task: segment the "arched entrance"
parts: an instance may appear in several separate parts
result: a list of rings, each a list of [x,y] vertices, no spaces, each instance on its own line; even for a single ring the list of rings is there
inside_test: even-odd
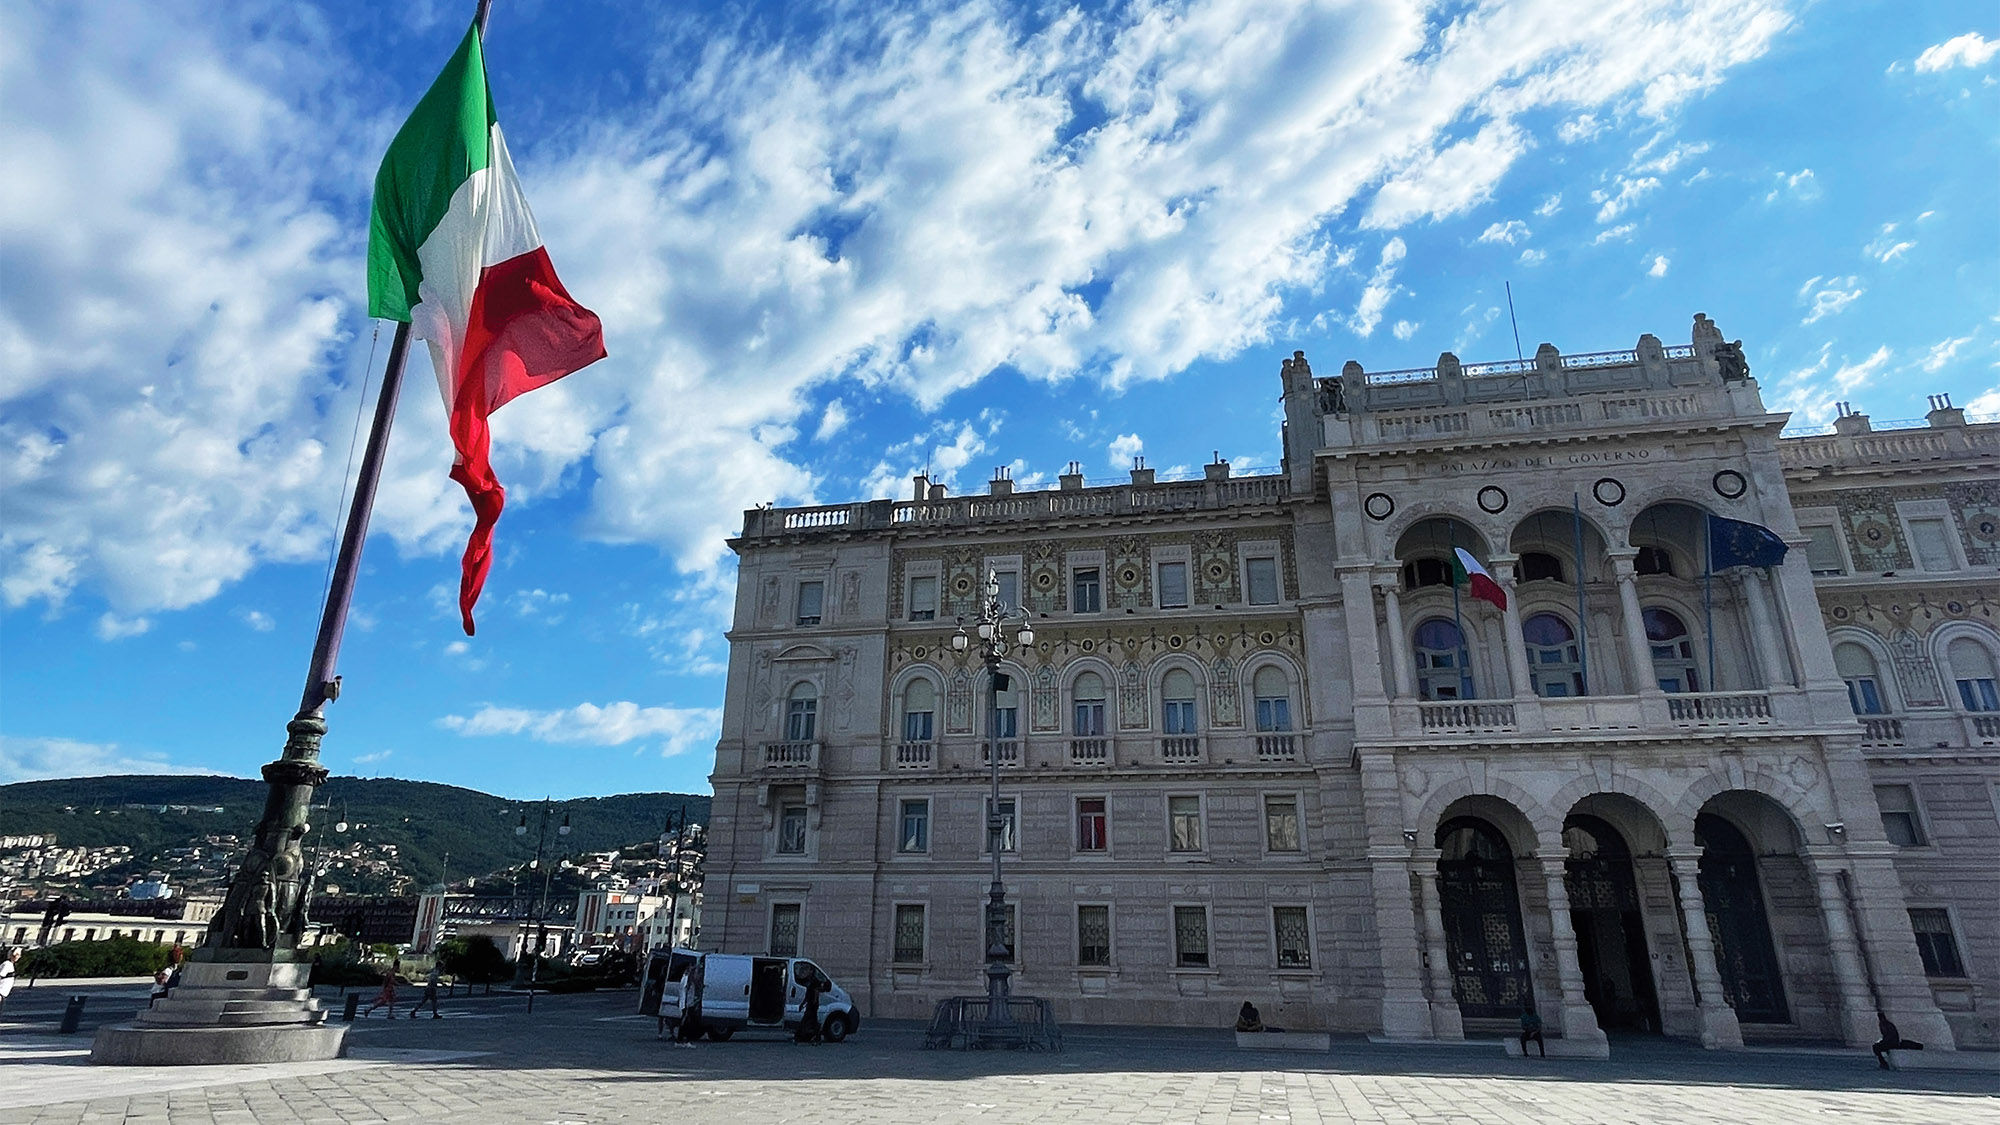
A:
[[[1462,816],[1445,821],[1437,832],[1440,905],[1452,978],[1452,994],[1465,1018],[1515,1018],[1533,1002],[1513,853],[1504,837],[1492,824],[1478,817]]]
[[[1696,840],[1703,848],[1699,864],[1699,882],[1726,1000],[1735,1010],[1738,1020],[1745,1023],[1788,1023],[1790,1017],[1760,882],[1755,851],[1741,829],[1717,813],[1704,811],[1696,818]]]
[[[1570,902],[1585,990],[1600,1027],[1606,1030],[1660,1031],[1661,1023],[1631,852],[1622,834],[1602,817],[1586,814],[1573,814],[1565,820],[1563,838],[1568,854],[1565,864],[1565,885]]]

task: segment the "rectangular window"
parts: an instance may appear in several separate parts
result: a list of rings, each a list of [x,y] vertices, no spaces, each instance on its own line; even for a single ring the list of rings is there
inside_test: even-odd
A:
[[[1275,852],[1296,852],[1301,850],[1301,838],[1297,797],[1292,795],[1270,795],[1265,797],[1266,849]]]
[[[1878,715],[1883,713],[1884,709],[1878,684],[1873,677],[1857,676],[1845,679],[1852,708],[1857,715]]]
[[[1082,966],[1106,966],[1110,965],[1111,939],[1109,907],[1105,905],[1079,905],[1077,909],[1078,945],[1078,964]]]
[[[1175,906],[1173,910],[1175,955],[1177,967],[1204,968],[1209,967],[1208,924],[1206,908],[1198,906]]]
[[[926,853],[928,849],[928,832],[929,802],[925,800],[905,800],[901,802],[901,812],[898,850],[903,853]]]
[[[1175,852],[1198,852],[1202,850],[1202,828],[1200,802],[1199,796],[1169,796],[1168,805],[1170,833],[1169,850]]]
[[[1071,611],[1075,613],[1096,613],[1101,611],[1101,570],[1097,567],[1079,567],[1072,573]]]
[[[909,711],[905,712],[903,738],[904,742],[924,742],[932,740],[934,725],[934,712],[927,710],[922,711]]]
[[[921,963],[925,957],[925,906],[912,904],[900,904],[895,907],[893,961],[897,963]]]
[[[796,624],[800,626],[820,625],[822,613],[824,585],[821,581],[804,581],[799,584]]]
[[[772,908],[769,948],[769,956],[793,957],[798,955],[800,936],[802,905],[797,903],[776,903]]]
[[[2000,710],[2000,690],[1996,690],[1996,680],[1992,678],[1965,678],[1955,680],[1965,710],[1975,712],[1988,712]]]
[[[1256,698],[1255,703],[1257,729],[1261,732],[1287,732],[1292,730],[1288,697]]]
[[[1177,562],[1163,562],[1158,565],[1158,608],[1186,608],[1189,604],[1187,574],[1187,563]]]
[[[1274,557],[1253,557],[1246,560],[1247,601],[1254,605],[1276,605],[1279,600],[1277,561]]]
[[[777,851],[781,854],[803,854],[806,850],[807,824],[807,808],[801,804],[787,804],[781,807]]]
[[[1105,701],[1101,699],[1077,699],[1074,706],[1073,734],[1079,737],[1102,737],[1105,731]]]
[[[1164,733],[1171,736],[1182,735],[1192,735],[1198,733],[1195,715],[1195,702],[1191,699],[1174,700],[1170,699],[1163,702]]]
[[[1948,540],[1948,522],[1941,518],[1908,519],[1907,524],[1919,566],[1923,571],[1936,572],[1957,570],[1957,562]]]
[[[1300,906],[1273,906],[1273,919],[1277,964],[1278,968],[1309,968],[1311,964],[1310,941],[1307,908]]]
[[[817,698],[795,698],[788,701],[787,708],[786,733],[787,740],[793,742],[804,742],[813,740],[815,736]]]
[[[909,583],[909,621],[932,621],[936,619],[938,603],[939,579],[935,576],[913,576]]]
[[[1930,977],[1962,977],[1966,975],[1955,940],[1947,911],[1940,908],[1911,908],[1909,914],[1926,975]]]
[[[1903,847],[1916,847],[1925,845],[1913,791],[1909,785],[1892,784],[1874,786],[1886,835],[1892,844]]]
[[[1015,571],[998,571],[995,576],[999,587],[998,599],[1002,607],[1009,610],[1018,609],[1020,605],[1019,576]]]
[[[1810,525],[1802,529],[1810,538],[1807,550],[1808,565],[1814,576],[1838,576],[1846,574],[1846,566],[1837,537],[1838,531],[1832,525]]]
[[[1107,850],[1108,842],[1107,803],[1104,797],[1086,797],[1076,799],[1077,833],[1077,850],[1085,852],[1101,852]]]
[[[1002,852],[1012,852],[1017,850],[1017,826],[1016,803],[1014,798],[1001,798],[998,803],[999,835]],[[992,825],[995,809],[992,799],[988,798],[985,805],[988,819],[985,829],[983,850],[990,854],[993,836]]]

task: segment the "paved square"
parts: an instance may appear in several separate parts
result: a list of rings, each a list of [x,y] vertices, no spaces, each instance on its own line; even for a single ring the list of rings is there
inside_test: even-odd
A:
[[[2000,1075],[1881,1072],[1865,1052],[1710,1052],[1656,1040],[1615,1040],[1612,1061],[1508,1060],[1495,1046],[1401,1047],[1338,1039],[1329,1054],[1238,1051],[1226,1031],[1071,1027],[1063,1054],[924,1052],[914,1023],[870,1021],[847,1043],[803,1048],[775,1036],[744,1034],[727,1043],[681,1048],[657,1041],[652,1021],[630,1015],[632,993],[538,998],[532,1016],[519,996],[457,997],[442,1020],[364,1019],[350,1032],[350,1057],[332,1063],[238,1068],[96,1068],[86,1064],[89,1027],[75,1037],[53,1035],[64,992],[49,982],[17,994],[0,1023],[0,1124],[110,1122],[563,1122],[1092,1122],[1370,1122],[1433,1125],[1514,1123],[1863,1122],[2000,1124]],[[110,1021],[136,1003],[129,989],[94,990],[93,1018]]]

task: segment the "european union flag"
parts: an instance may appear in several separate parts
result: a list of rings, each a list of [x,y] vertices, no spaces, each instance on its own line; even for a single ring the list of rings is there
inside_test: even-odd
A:
[[[1708,515],[1709,563],[1712,572],[1738,566],[1772,567],[1781,564],[1789,548],[1777,534],[1762,525]]]

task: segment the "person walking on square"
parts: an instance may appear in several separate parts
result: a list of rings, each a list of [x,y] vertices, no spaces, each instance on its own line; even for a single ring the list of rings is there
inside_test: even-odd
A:
[[[382,986],[375,999],[363,1013],[364,1016],[371,1015],[377,1008],[386,1004],[388,1008],[388,1018],[393,1019],[395,1015],[395,1007],[397,996],[397,981],[394,967],[385,971]]]
[[[15,987],[17,972],[17,964],[21,955],[21,949],[17,947],[0,954],[0,1011],[4,1011],[6,1001]]]
[[[442,1018],[438,1007],[439,995],[438,995],[440,971],[437,965],[433,964],[426,977],[424,989],[418,1002],[410,1012],[408,1018],[415,1019],[427,1003],[430,1007],[434,1018]]]
[[[1535,1043],[1541,1058],[1546,1058],[1546,1043],[1543,1032],[1543,1021],[1539,1014],[1530,1007],[1524,1007],[1520,1020],[1521,1029],[1520,1038],[1522,1057],[1526,1058],[1526,1047],[1531,1042]]]
[[[1893,1069],[1887,1053],[1894,1050],[1923,1050],[1923,1045],[1918,1042],[1902,1039],[1896,1025],[1890,1021],[1884,1012],[1878,1010],[1877,1017],[1879,1030],[1882,1038],[1873,1045],[1872,1049],[1881,1069]]]

